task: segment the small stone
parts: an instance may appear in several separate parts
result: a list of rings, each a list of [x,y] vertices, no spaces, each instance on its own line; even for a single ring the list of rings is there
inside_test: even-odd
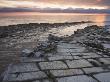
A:
[[[57,47],[55,43],[53,42],[44,42],[42,43],[37,47],[36,51],[40,51],[45,52],[45,53],[50,52],[54,50],[56,50]]]
[[[58,61],[54,61],[52,62],[40,62],[39,64],[42,70],[51,69],[63,69],[67,68],[66,64],[62,63],[64,62]]]
[[[50,41],[58,41],[62,40],[62,38],[55,36],[51,34],[49,34],[48,39]]]
[[[43,53],[41,52],[36,52],[33,54],[35,55],[33,56],[38,58],[43,56]]]
[[[27,49],[24,49],[22,52],[22,56],[24,57],[28,57],[30,54],[31,52],[32,54],[32,51]]]

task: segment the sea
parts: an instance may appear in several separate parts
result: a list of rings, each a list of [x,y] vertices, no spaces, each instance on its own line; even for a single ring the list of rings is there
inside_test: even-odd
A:
[[[109,25],[110,25],[110,14],[89,14],[73,13],[32,13],[24,12],[18,13],[18,12],[16,13],[0,13],[0,26],[5,26],[12,25],[21,24],[36,23],[58,23],[71,22],[75,22],[86,21],[90,21],[95,22],[93,23],[100,26]]]

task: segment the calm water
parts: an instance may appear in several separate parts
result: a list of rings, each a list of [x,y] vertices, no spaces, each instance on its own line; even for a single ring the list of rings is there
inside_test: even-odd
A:
[[[110,15],[102,14],[48,14],[32,13],[27,13],[29,14],[24,13],[20,14],[22,13],[8,13],[10,14],[6,13],[8,14],[0,14],[0,26],[4,26],[9,25],[18,24],[33,23],[46,23],[44,22],[49,23],[56,23],[67,22],[71,22],[86,21],[92,21],[96,23],[94,24],[101,25],[110,25]]]

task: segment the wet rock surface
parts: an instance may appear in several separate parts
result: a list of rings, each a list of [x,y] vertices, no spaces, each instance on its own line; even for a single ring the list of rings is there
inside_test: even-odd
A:
[[[28,55],[29,51],[33,51],[33,47],[34,49],[39,43],[43,43],[40,41],[45,41],[43,40],[47,39],[49,33],[50,35],[52,31],[53,32],[54,29],[61,28],[69,27],[73,25],[73,26],[75,25],[87,23],[82,21],[83,22],[79,22],[63,23],[38,23],[22,24],[14,25],[4,26],[0,26],[0,75],[8,65],[9,64],[13,62],[19,62],[21,58],[18,56]],[[39,57],[40,55],[41,54],[45,52],[36,52],[34,56]],[[21,53],[24,49],[25,51],[24,52],[28,54],[21,54]],[[28,50],[25,50],[26,48]],[[47,49],[46,51],[48,51]],[[32,52],[31,54],[33,54]]]
[[[25,55],[21,55],[19,63],[14,63],[9,66],[8,67],[6,71],[2,74],[3,82],[109,82],[110,80],[110,49],[108,45],[110,44],[109,40],[110,35],[109,35],[105,33],[105,29],[95,25],[95,26],[86,27],[85,29],[82,29],[75,32],[76,33],[68,37],[59,37],[52,35],[50,35],[47,42],[44,41],[32,50],[24,50],[22,54],[26,54]],[[108,39],[103,39],[106,37]]]

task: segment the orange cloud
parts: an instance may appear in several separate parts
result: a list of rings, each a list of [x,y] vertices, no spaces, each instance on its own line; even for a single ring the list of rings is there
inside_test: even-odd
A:
[[[69,7],[74,8],[79,8],[90,9],[88,8],[95,9],[106,9],[109,7],[105,5],[102,5],[102,3],[100,4],[96,3],[99,2],[103,1],[101,0],[1,0],[0,3],[0,7],[20,7],[35,8],[48,8],[46,7],[55,8],[61,8],[62,9],[71,8]]]

